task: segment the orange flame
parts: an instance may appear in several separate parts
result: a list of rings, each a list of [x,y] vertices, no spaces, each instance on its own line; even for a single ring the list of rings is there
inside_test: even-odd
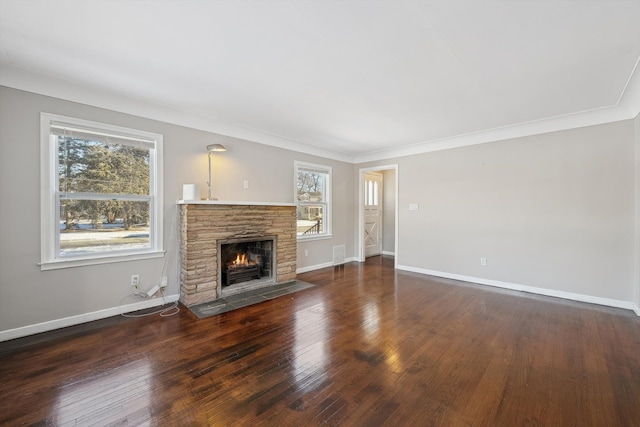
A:
[[[237,254],[237,256],[235,260],[233,262],[234,266],[240,266],[240,265],[244,266],[248,265],[248,260],[247,262],[246,254]]]

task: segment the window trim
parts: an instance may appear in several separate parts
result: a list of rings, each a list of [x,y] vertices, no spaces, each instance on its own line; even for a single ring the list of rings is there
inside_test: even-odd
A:
[[[40,149],[41,181],[40,190],[41,212],[41,257],[39,265],[42,271],[56,269],[162,257],[165,253],[163,245],[163,135],[124,127],[42,112],[40,116]],[[132,136],[137,136],[154,140],[154,147],[150,155],[150,225],[149,234],[151,247],[147,249],[138,249],[117,252],[65,257],[60,257],[58,253],[59,225],[59,213],[57,192],[58,172],[58,158],[57,145],[53,140],[50,131],[52,122],[62,122],[73,125]]]
[[[323,213],[325,232],[317,234],[303,235],[296,235],[298,241],[303,241],[318,240],[332,238],[332,167],[329,166],[294,160],[293,186],[294,194],[294,202],[296,206],[296,210],[298,210],[300,203],[297,196],[298,168],[318,169],[326,173],[327,177],[325,184],[325,196],[326,212]],[[310,203],[314,205],[319,203]],[[296,214],[296,222],[297,220],[297,212]]]

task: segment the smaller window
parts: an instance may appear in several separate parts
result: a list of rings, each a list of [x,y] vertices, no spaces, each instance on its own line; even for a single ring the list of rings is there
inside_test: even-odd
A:
[[[331,232],[331,167],[299,162],[294,163],[296,188],[295,189],[295,201],[297,205],[297,234],[299,239],[313,238],[330,236]]]

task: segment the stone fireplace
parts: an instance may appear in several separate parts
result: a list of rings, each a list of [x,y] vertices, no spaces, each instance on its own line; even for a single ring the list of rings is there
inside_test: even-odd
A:
[[[296,207],[292,204],[255,203],[211,201],[180,201],[180,230],[181,234],[180,251],[180,302],[187,306],[209,302],[241,291],[293,281],[296,277]]]

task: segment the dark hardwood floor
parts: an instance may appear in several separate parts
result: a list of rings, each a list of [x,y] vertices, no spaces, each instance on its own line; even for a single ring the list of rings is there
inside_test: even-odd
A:
[[[640,319],[632,312],[474,285],[393,270],[393,258],[375,257],[364,263],[300,274],[299,279],[318,285],[313,288],[214,317],[199,320],[184,307],[176,317],[113,318],[0,344],[0,425],[200,425],[296,426],[308,425],[507,426],[533,425],[554,426],[640,426]]]

